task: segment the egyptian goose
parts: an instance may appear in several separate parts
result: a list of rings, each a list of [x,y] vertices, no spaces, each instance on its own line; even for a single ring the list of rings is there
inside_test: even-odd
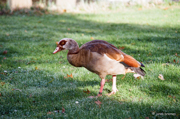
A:
[[[84,67],[90,71],[97,74],[101,78],[100,89],[98,95],[99,96],[101,96],[105,82],[105,79],[106,75],[112,75],[113,78],[112,91],[109,95],[114,94],[118,91],[116,87],[116,75],[129,73],[131,72],[136,73],[141,76],[145,76],[145,71],[140,67],[144,67],[144,65],[132,57],[124,53],[113,45],[105,41],[101,40],[95,40],[88,42],[84,44],[79,48],[79,46],[75,40],[68,38],[64,38],[59,41],[55,50],[53,53],[54,54],[62,50],[69,50],[67,56],[67,58],[70,64],[76,67]]]

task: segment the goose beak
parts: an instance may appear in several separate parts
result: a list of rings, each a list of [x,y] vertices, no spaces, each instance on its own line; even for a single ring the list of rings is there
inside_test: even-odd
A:
[[[54,54],[62,50],[58,47],[57,46],[53,53]]]

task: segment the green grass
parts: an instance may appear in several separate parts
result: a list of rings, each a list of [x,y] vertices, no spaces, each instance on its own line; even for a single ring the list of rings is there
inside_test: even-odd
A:
[[[180,115],[180,69],[179,62],[180,58],[174,54],[180,55],[180,8],[175,6],[168,6],[169,9],[165,10],[160,8],[155,8],[138,10],[137,8],[125,9],[118,12],[107,12],[92,14],[74,14],[69,13],[57,15],[50,14],[41,16],[33,15],[24,15],[0,16],[0,105],[0,118],[75,118],[79,119],[84,118],[90,119],[111,118],[115,119],[120,118],[145,119],[145,117],[162,119],[169,118],[179,119]],[[86,42],[90,41],[91,37],[108,41],[117,47],[126,47],[122,50],[128,54],[133,56],[139,61],[144,63],[146,72],[145,79],[135,80],[132,74],[128,74],[123,80],[121,74],[117,78],[117,87],[119,91],[114,95],[109,97],[105,95],[111,90],[112,82],[106,83],[102,97],[90,99],[89,96],[96,96],[99,90],[100,79],[97,75],[90,72],[83,68],[76,68],[70,65],[67,60],[67,50],[54,55],[52,53],[56,46],[55,42],[65,37],[72,38],[77,41],[80,46]],[[165,80],[163,81],[158,78],[158,74],[163,74]],[[101,108],[94,102],[98,100],[102,102]],[[74,78],[63,78],[72,73]],[[82,91],[87,89],[91,92],[89,95]],[[62,108],[65,108],[65,113],[62,113]],[[7,54],[2,53],[7,50]],[[169,63],[166,65],[163,63]]]

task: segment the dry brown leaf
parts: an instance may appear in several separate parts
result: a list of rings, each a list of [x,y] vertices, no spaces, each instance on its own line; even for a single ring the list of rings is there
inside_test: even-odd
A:
[[[68,11],[65,9],[63,9],[63,12],[66,13]]]
[[[176,63],[176,60],[174,58],[173,62]]]
[[[38,70],[38,67],[36,65],[35,70]]]
[[[175,53],[175,56],[179,58],[180,58],[180,55],[179,57],[177,53]]]
[[[62,113],[65,113],[65,110],[62,106]]]
[[[1,82],[2,87],[5,83],[6,82]]]
[[[179,59],[177,62],[174,58],[173,62],[178,64],[179,63]]]
[[[83,90],[84,93],[89,94],[90,92],[87,88],[87,91]]]
[[[164,9],[164,10],[168,10],[170,8],[167,7],[165,8]]]
[[[91,40],[94,40],[93,36],[92,38],[91,36]]]
[[[24,31],[27,32],[27,30]]]
[[[133,74],[134,78],[140,80],[141,78],[144,79],[142,78],[144,77],[139,74]]]
[[[163,75],[161,74],[159,74],[158,78],[162,80],[165,80]]]
[[[70,78],[68,77],[73,78],[72,72],[69,76],[67,73],[67,77],[63,76],[65,77],[63,78]]]
[[[102,102],[98,100],[94,102],[99,106],[100,108],[102,103]]]
[[[7,54],[7,50],[6,50],[2,52],[4,53],[2,54]]]
[[[47,114],[55,114],[52,112],[47,112]]]
[[[125,49],[125,47],[123,46],[118,48],[121,50]]]
[[[178,54],[176,52],[175,55],[176,56],[178,57]]]

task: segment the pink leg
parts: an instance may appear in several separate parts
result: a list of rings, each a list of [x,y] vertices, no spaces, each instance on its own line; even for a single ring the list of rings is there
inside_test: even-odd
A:
[[[105,79],[102,79],[100,84],[101,86],[100,85],[100,90],[98,96],[101,96],[102,94],[103,88],[105,83]]]
[[[109,96],[116,93],[118,91],[116,87],[116,75],[111,76],[113,77],[112,92],[107,95]]]

